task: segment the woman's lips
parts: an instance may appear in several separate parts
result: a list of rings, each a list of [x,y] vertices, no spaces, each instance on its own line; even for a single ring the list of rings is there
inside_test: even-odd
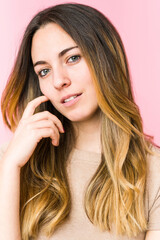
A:
[[[77,94],[69,95],[62,99],[62,101],[61,101],[63,105],[67,107],[71,106],[77,102],[80,98],[82,94],[80,93],[81,94]]]
[[[65,101],[70,99],[69,98],[77,96],[81,94],[82,93],[75,93],[73,94],[69,94],[65,96],[61,99],[61,103],[67,102]]]

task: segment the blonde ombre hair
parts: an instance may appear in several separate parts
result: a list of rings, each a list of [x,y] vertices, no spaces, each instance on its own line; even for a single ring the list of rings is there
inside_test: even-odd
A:
[[[36,15],[29,24],[25,32],[17,57],[14,67],[2,97],[2,112],[4,120],[10,129],[14,131],[19,121],[28,102],[41,94],[37,77],[34,71],[31,56],[31,52],[32,38],[36,31],[50,22],[54,22],[60,26],[70,35],[80,48],[87,62],[93,78],[102,119],[101,134],[102,153],[101,162],[99,166],[87,187],[84,202],[85,211],[90,221],[104,231],[111,231],[114,223],[117,234],[125,234],[129,237],[136,236],[147,228],[147,222],[145,216],[145,206],[144,202],[146,177],[146,163],[147,155],[150,151],[150,142],[143,132],[142,122],[138,108],[133,99],[129,73],[123,45],[119,35],[114,27],[108,19],[100,12],[88,6],[77,4],[61,4],[44,10]],[[52,146],[50,139],[44,139],[39,143],[30,159],[27,163],[21,170],[21,185],[20,208],[22,239],[27,240],[36,238],[40,230],[43,230],[47,236],[51,236],[57,227],[68,217],[71,207],[71,197],[66,170],[66,163],[70,152],[74,146],[75,136],[71,122],[59,113],[50,102],[41,104],[36,110],[37,112],[47,110],[56,115],[62,122],[65,129],[65,133],[60,139],[60,144],[57,148]]]

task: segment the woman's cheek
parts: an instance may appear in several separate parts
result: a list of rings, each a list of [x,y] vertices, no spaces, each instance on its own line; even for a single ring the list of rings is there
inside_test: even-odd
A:
[[[53,105],[53,102],[57,101],[56,100],[55,98],[56,94],[52,85],[51,84],[47,84],[47,82],[43,82],[45,83],[40,83],[40,89],[43,95],[45,95],[52,103]]]
[[[48,93],[46,91],[45,84],[44,84],[39,81],[39,86],[42,93],[44,95],[48,97],[46,93]]]

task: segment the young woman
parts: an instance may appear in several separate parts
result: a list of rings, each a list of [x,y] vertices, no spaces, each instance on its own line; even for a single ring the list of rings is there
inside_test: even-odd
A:
[[[2,114],[7,125],[14,133],[13,137],[6,149],[1,149],[0,174],[0,240],[8,240],[51,239],[55,240],[116,239],[157,240],[160,236],[160,164],[159,151],[143,132],[141,117],[132,96],[130,79],[125,55],[121,39],[112,24],[98,11],[90,7],[78,4],[64,4],[46,9],[35,16],[29,24],[25,32],[13,70],[2,97]]]

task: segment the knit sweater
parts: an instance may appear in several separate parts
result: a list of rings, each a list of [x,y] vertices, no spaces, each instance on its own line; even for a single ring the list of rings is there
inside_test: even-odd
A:
[[[101,159],[101,154],[74,149],[71,153],[68,161],[67,170],[69,181],[71,193],[72,207],[69,216],[63,224],[59,227],[55,231],[52,237],[48,239],[41,231],[37,239],[38,240],[128,240],[129,238],[126,236],[118,236],[114,233],[114,229],[110,232],[106,231],[102,232],[98,227],[93,225],[88,218],[85,212],[83,203],[85,191],[88,184],[95,172],[100,163]],[[148,230],[160,230],[160,158],[156,156],[150,156],[147,161],[147,166],[148,166],[146,187],[145,202],[145,211],[148,224]],[[129,240],[145,240],[145,232],[142,232],[138,237],[134,237]],[[0,158],[3,154],[4,150],[2,148],[0,152]]]

